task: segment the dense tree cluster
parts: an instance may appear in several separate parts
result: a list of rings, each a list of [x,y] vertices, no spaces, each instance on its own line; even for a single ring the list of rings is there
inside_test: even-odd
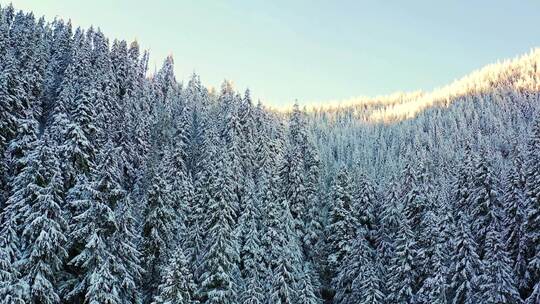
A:
[[[253,102],[249,89],[241,95],[226,81],[217,92],[206,89],[196,74],[186,83],[176,82],[171,56],[153,76],[147,74],[147,53],[140,50],[137,42],[109,41],[100,30],[75,28],[63,20],[46,21],[7,6],[0,9],[0,303],[179,303],[306,304],[329,303],[540,303],[540,137],[539,52],[485,71],[486,77],[475,76],[490,84],[488,89],[443,98],[411,119],[379,122],[368,119],[369,115],[393,111],[396,104],[374,103],[308,112],[295,105],[289,113],[275,112]]]

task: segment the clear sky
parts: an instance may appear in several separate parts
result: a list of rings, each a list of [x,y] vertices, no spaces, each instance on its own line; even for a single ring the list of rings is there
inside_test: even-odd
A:
[[[195,71],[208,86],[219,86],[223,79],[231,79],[239,91],[249,87],[253,96],[273,105],[291,104],[296,98],[302,104],[344,99],[356,96],[386,95],[398,91],[429,90],[443,85],[489,63],[526,53],[532,48],[540,45],[540,0],[504,1],[490,0],[418,1],[338,1],[299,0],[249,1],[232,0],[228,1],[104,0],[16,0],[8,1],[0,0],[3,5],[10,2],[18,9],[31,10],[38,16],[44,15],[50,19],[56,16],[72,20],[74,25],[100,27],[109,38],[137,39],[142,47],[151,50],[150,68],[159,67],[164,57],[173,53],[178,81],[186,80]]]

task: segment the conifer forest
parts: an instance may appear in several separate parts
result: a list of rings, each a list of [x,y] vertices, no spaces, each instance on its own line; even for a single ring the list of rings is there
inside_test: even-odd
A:
[[[402,94],[362,100],[353,104],[330,107],[303,107],[296,104],[287,110],[270,108],[253,98],[249,90],[239,92],[227,80],[217,89],[208,89],[195,73],[188,82],[177,82],[171,55],[156,72],[148,72],[148,53],[135,42],[108,39],[98,28],[76,28],[63,19],[48,20],[10,6],[0,7],[0,304],[189,304],[400,304],[540,304],[540,50],[487,66],[434,92]]]

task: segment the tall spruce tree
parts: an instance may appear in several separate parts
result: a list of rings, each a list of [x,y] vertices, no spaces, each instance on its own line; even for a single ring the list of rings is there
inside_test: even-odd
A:
[[[146,302],[150,302],[155,295],[160,276],[166,263],[170,258],[170,254],[174,245],[175,235],[175,225],[177,225],[175,214],[175,208],[173,198],[170,193],[171,187],[165,177],[166,169],[165,165],[169,165],[169,163],[162,161],[155,173],[147,195],[142,232],[142,243],[141,252],[145,270]],[[163,158],[169,158],[168,154]]]
[[[30,157],[32,158],[25,170],[24,174],[31,178],[26,186],[33,192],[26,204],[24,219],[21,223],[24,228],[22,232],[23,253],[17,263],[22,279],[29,288],[27,298],[30,303],[60,303],[60,297],[58,288],[61,278],[61,271],[64,260],[67,256],[66,243],[67,222],[64,210],[64,201],[62,195],[63,187],[59,162],[56,156],[56,151],[50,146],[51,142],[37,142],[36,149]]]
[[[339,273],[333,281],[333,285],[336,290],[336,293],[333,299],[334,303],[353,303],[358,300],[363,301],[363,303],[383,303],[384,299],[384,295],[382,289],[382,273],[380,273],[380,266],[377,261],[377,252],[372,246],[369,241],[369,232],[366,228],[358,230],[356,238],[351,243],[351,250],[341,264]]]
[[[506,244],[503,231],[501,225],[500,215],[493,218],[486,236],[486,249],[480,287],[482,291],[481,300],[484,303],[521,303],[520,296],[516,284],[515,275],[512,269],[511,261],[506,248]],[[499,206],[495,206],[497,212],[501,212]]]
[[[490,164],[482,152],[475,160],[473,164],[473,181],[471,190],[470,203],[472,207],[473,229],[478,247],[478,254],[483,260],[485,252],[485,238],[491,222],[497,216],[496,211],[500,201],[500,193],[498,181]]]
[[[235,224],[236,212],[234,208],[233,184],[229,179],[227,158],[217,153],[212,155],[211,162],[209,168],[206,193],[204,200],[205,212],[208,216],[205,223],[205,238],[207,246],[202,256],[200,268],[200,290],[201,300],[206,303],[238,303],[238,295],[239,285],[237,280],[238,272],[239,255],[238,241],[234,234],[233,228]]]
[[[471,222],[469,214],[462,214],[458,223],[458,227],[453,239],[453,246],[451,266],[450,271],[451,293],[451,303],[455,304],[460,303],[469,304],[481,302],[480,295],[480,278],[482,267],[482,262],[477,253],[477,245],[471,230]]]
[[[330,211],[330,222],[328,228],[328,240],[330,248],[329,253],[328,262],[333,272],[338,270],[344,258],[349,254],[351,241],[354,237],[356,232],[356,223],[352,212],[353,201],[351,181],[347,170],[343,167],[336,177],[332,190],[332,203]]]
[[[159,304],[170,304],[174,303],[179,304],[190,304],[197,303],[195,294],[196,288],[192,273],[188,266],[188,260],[184,254],[182,248],[178,247],[173,254],[163,272],[163,277],[158,289],[158,294],[152,303]]]
[[[416,295],[417,282],[418,278],[417,242],[416,241],[408,219],[403,215],[399,217],[399,228],[395,241],[395,248],[394,255],[391,257],[388,272],[388,286],[390,293],[387,301],[399,303],[414,303]]]
[[[526,290],[528,284],[526,276],[527,270],[527,242],[525,234],[525,226],[528,209],[526,190],[526,183],[524,163],[519,151],[515,153],[513,163],[506,177],[506,182],[502,202],[504,205],[504,217],[502,221],[505,231],[506,245],[511,261],[513,270],[516,276],[516,283],[520,291]]]
[[[91,184],[83,182],[72,200],[73,209],[77,210],[70,228],[70,237],[75,244],[73,249],[76,253],[68,264],[75,268],[76,275],[72,282],[66,287],[71,290],[65,295],[68,300],[76,301],[123,303],[132,300],[136,300],[138,291],[132,288],[140,278],[140,265],[137,265],[139,253],[135,250],[134,240],[128,235],[122,235],[122,229],[125,223],[120,222],[116,210],[125,203],[126,194],[120,185],[121,174],[119,170],[117,149],[109,140],[97,156],[98,164],[93,176],[93,180]],[[130,252],[118,251],[118,248],[130,248]],[[122,256],[123,254],[134,255],[130,257]]]

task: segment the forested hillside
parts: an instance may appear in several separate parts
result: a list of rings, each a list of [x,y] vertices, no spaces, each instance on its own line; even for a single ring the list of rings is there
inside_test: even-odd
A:
[[[196,74],[186,83],[176,82],[171,56],[154,75],[147,72],[148,54],[134,42],[110,40],[96,28],[80,29],[63,20],[44,20],[10,6],[0,8],[0,303],[80,303],[99,304],[150,303],[267,304],[366,303],[540,303],[540,70],[540,51],[487,67],[433,93],[413,93],[360,101],[347,106],[305,110],[295,105],[291,111],[279,112],[253,101],[249,89],[240,94],[226,81],[217,93],[206,88]]]

